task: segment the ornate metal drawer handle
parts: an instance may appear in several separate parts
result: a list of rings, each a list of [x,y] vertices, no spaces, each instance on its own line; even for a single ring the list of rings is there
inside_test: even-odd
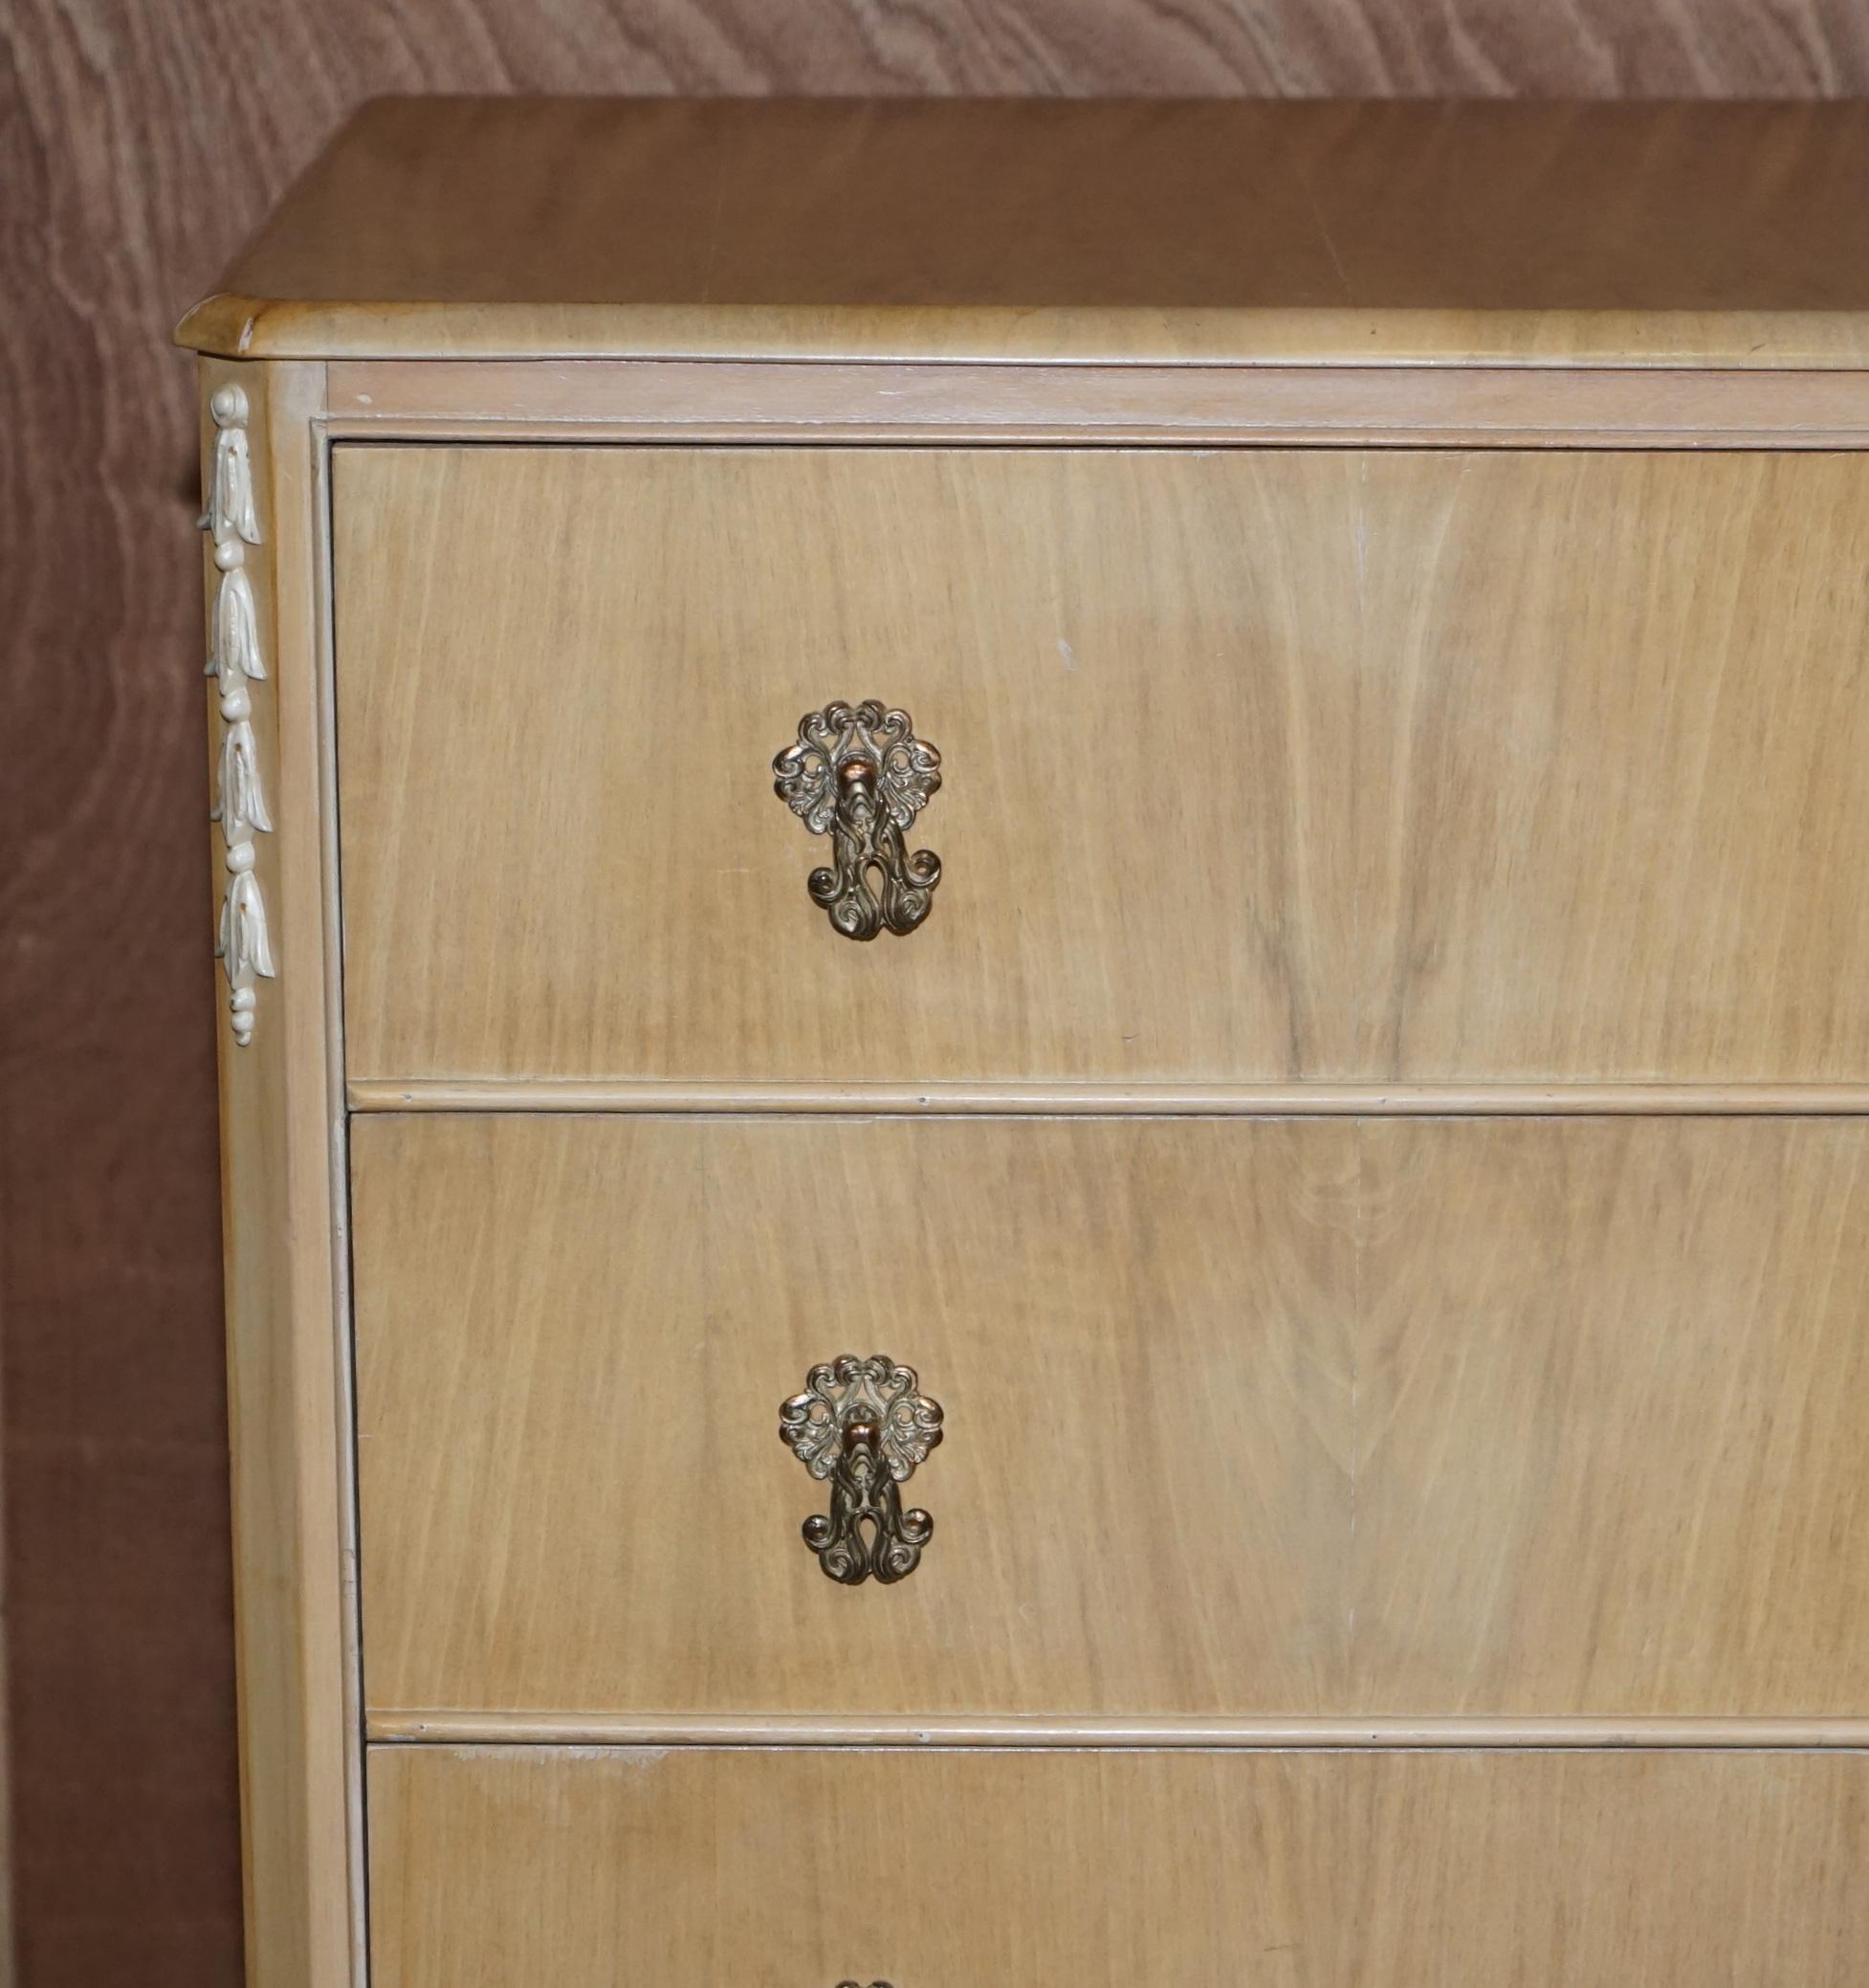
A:
[[[940,755],[933,745],[915,737],[909,715],[870,699],[855,707],[840,701],[801,718],[798,740],[774,759],[775,790],[815,835],[832,834],[833,863],[811,872],[806,886],[813,901],[825,908],[835,930],[853,939],[871,940],[883,927],[904,937],[927,918],[941,873],[940,858],[931,850],[908,851],[903,833],[940,785]]]
[[[831,1484],[831,1511],[805,1520],[802,1535],[828,1578],[852,1586],[872,1577],[890,1584],[913,1573],[932,1534],[934,1521],[926,1511],[901,1508],[898,1487],[942,1440],[943,1410],[938,1403],[920,1395],[915,1372],[881,1354],[866,1358],[847,1354],[810,1370],[804,1391],[781,1404],[779,1435],[818,1481]]]

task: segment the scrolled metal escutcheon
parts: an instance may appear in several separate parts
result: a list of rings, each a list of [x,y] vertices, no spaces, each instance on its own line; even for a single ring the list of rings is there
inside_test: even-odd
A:
[[[838,932],[853,939],[871,940],[883,928],[904,937],[927,919],[941,873],[940,857],[931,850],[909,851],[903,834],[941,784],[940,755],[933,745],[915,737],[910,716],[872,699],[854,706],[838,700],[801,718],[797,740],[774,759],[775,790],[813,834],[832,836],[832,864],[810,872],[806,889]]]
[[[809,1371],[804,1390],[781,1405],[779,1434],[818,1482],[830,1482],[831,1512],[806,1519],[802,1534],[828,1579],[852,1586],[871,1578],[891,1584],[915,1570],[934,1525],[927,1511],[902,1508],[898,1488],[943,1440],[942,1406],[919,1393],[916,1373],[882,1353],[866,1358],[847,1354]]]

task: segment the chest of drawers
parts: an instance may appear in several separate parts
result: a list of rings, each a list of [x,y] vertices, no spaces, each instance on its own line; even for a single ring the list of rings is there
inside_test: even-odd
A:
[[[781,1988],[1407,1982],[1853,1983],[1869,1973],[1869,110],[438,102],[374,105],[337,143],[181,336],[201,353],[231,1373],[252,1979],[267,1988],[562,1988],[711,1979]]]

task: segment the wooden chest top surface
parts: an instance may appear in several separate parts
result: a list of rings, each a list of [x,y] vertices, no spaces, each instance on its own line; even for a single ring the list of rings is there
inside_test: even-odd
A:
[[[1759,105],[511,99],[379,99],[344,128],[177,336],[199,350],[232,357],[774,355],[1142,360],[1596,360],[1856,366],[1869,360],[1869,103]]]

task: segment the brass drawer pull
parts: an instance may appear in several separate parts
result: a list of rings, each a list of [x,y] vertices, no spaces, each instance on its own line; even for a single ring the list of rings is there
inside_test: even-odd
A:
[[[880,1354],[864,1359],[847,1354],[809,1371],[804,1391],[781,1404],[779,1434],[817,1481],[831,1483],[831,1510],[805,1520],[802,1535],[829,1579],[853,1586],[871,1577],[890,1584],[914,1571],[934,1524],[928,1512],[901,1507],[898,1488],[942,1441],[943,1409],[919,1393],[915,1372]]]
[[[861,1988],[861,1984],[853,1980],[847,1980],[838,1984],[838,1988]],[[884,1981],[876,1981],[869,1984],[869,1988],[891,1988],[891,1984]]]
[[[774,759],[775,789],[814,835],[832,834],[832,865],[811,871],[806,885],[812,900],[825,910],[834,928],[847,938],[869,941],[883,928],[904,937],[927,918],[941,873],[940,858],[931,850],[908,851],[903,833],[940,785],[940,754],[914,735],[909,715],[871,699],[854,707],[840,701],[801,718],[798,740]]]

